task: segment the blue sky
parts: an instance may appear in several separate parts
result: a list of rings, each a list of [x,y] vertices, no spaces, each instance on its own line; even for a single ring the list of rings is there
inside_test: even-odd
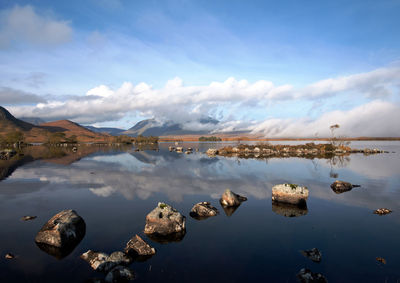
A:
[[[51,120],[65,118],[86,124],[129,128],[139,119],[155,117],[161,121],[177,121],[193,128],[205,126],[195,122],[202,116],[211,116],[220,120],[219,130],[247,129],[268,135],[306,135],[326,134],[323,124],[341,120],[344,134],[391,135],[399,130],[399,123],[385,124],[384,130],[362,129],[357,124],[339,117],[364,113],[358,124],[369,124],[375,115],[365,113],[370,108],[379,113],[397,110],[399,106],[400,66],[400,1],[146,1],[13,1],[3,0],[0,5],[0,104],[7,107],[18,116],[36,116]],[[304,130],[290,133],[281,125],[293,125]],[[176,83],[167,87],[168,81]]]

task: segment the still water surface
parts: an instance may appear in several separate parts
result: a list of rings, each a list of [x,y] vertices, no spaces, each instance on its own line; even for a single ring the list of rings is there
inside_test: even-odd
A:
[[[375,147],[390,151],[386,154],[366,156],[358,153],[341,160],[289,158],[261,160],[218,157],[210,158],[200,152],[214,145],[208,143],[183,145],[201,149],[190,155],[167,151],[170,144],[160,144],[159,151],[148,150],[136,152],[131,147],[120,149],[79,149],[78,153],[56,158],[51,155],[44,157],[26,154],[24,160],[11,164],[1,161],[3,175],[0,184],[0,282],[83,282],[91,278],[104,278],[102,274],[94,271],[79,256],[89,249],[110,253],[124,248],[127,241],[137,233],[157,249],[156,255],[144,262],[134,262],[130,267],[135,271],[138,282],[297,282],[296,274],[304,267],[323,274],[330,282],[400,282],[400,142],[358,142],[351,145],[356,148]],[[58,259],[40,250],[33,241],[36,233],[49,218],[63,209],[74,209],[86,221],[86,236],[66,258]],[[182,241],[163,244],[151,241],[143,233],[145,217],[161,201],[170,204],[187,217],[187,232]],[[297,213],[271,205],[271,187],[280,183],[294,183],[307,186],[310,191],[307,211],[300,211],[297,218],[283,216]],[[229,217],[219,205],[218,199],[226,188],[249,198]],[[189,217],[190,208],[199,201],[209,201],[220,210],[219,216],[200,221]],[[329,186],[336,178],[362,186],[338,195]],[[315,247],[322,251],[322,261],[316,264],[303,256],[299,251]],[[394,213],[384,216],[373,215],[372,211],[381,207],[392,209]],[[19,219],[25,215],[39,216],[35,220],[24,222]],[[18,256],[12,260],[7,260],[3,257],[8,251]],[[377,263],[376,257],[385,257],[387,264]],[[30,151],[41,151],[40,147],[30,147]]]

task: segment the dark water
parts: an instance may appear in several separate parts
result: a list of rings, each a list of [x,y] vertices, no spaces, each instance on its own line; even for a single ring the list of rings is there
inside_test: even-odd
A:
[[[80,148],[76,154],[49,153],[39,147],[30,148],[21,160],[12,162],[0,161],[2,173],[0,184],[0,282],[82,282],[93,277],[104,278],[102,274],[94,271],[78,256],[89,249],[110,253],[124,248],[127,241],[137,233],[157,249],[156,255],[144,262],[134,262],[131,266],[140,282],[297,282],[296,274],[304,267],[323,274],[331,282],[400,282],[400,142],[370,142],[366,143],[353,143],[353,147],[377,147],[394,153],[367,156],[356,154],[341,160],[287,158],[263,160],[240,160],[222,157],[210,158],[200,152],[189,155],[167,151],[168,144],[160,144],[160,151],[135,151],[131,148],[117,149],[94,149]],[[33,241],[36,233],[49,218],[63,209],[75,209],[86,221],[86,235],[77,247],[66,257],[60,260],[40,250]],[[168,202],[187,217],[187,233],[182,241],[164,244],[151,241],[143,233],[146,216],[160,201]],[[280,183],[294,183],[307,186],[310,191],[307,212],[300,211],[298,217],[283,217],[289,210],[271,205],[271,187]],[[248,201],[243,203],[231,216],[227,216],[217,200],[226,188],[248,197]],[[194,203],[208,200],[221,211],[219,216],[200,221],[190,218],[189,212]],[[336,194],[329,188],[335,177],[362,186],[342,194]],[[322,251],[322,262],[314,263],[298,251],[315,247]],[[381,207],[391,208],[394,213],[384,216],[373,215],[372,211]],[[23,215],[37,215],[37,219],[25,222],[19,220]],[[203,150],[211,144],[184,144]],[[18,256],[12,260],[7,260],[3,257],[8,251]],[[376,257],[385,257],[387,264],[377,263]]]

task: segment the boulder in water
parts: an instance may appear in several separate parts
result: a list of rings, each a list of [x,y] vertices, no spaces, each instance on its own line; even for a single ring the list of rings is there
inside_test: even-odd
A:
[[[229,207],[230,206],[239,206],[242,202],[247,200],[247,198],[239,195],[233,192],[229,189],[226,189],[224,193],[222,195],[220,201],[221,205]]]

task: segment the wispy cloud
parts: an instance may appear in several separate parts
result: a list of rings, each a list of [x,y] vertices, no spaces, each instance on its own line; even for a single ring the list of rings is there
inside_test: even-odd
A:
[[[11,104],[13,105],[18,104],[39,103],[45,103],[46,101],[44,98],[35,94],[29,93],[11,88],[7,87],[0,87],[0,104],[5,105]]]
[[[47,15],[41,15],[37,13],[33,7],[29,5],[23,6],[15,5],[12,9],[1,11],[0,30],[0,48],[7,48],[15,41],[20,41],[38,45],[51,45],[64,43],[70,40],[73,32],[72,29],[67,21],[57,20]]]

